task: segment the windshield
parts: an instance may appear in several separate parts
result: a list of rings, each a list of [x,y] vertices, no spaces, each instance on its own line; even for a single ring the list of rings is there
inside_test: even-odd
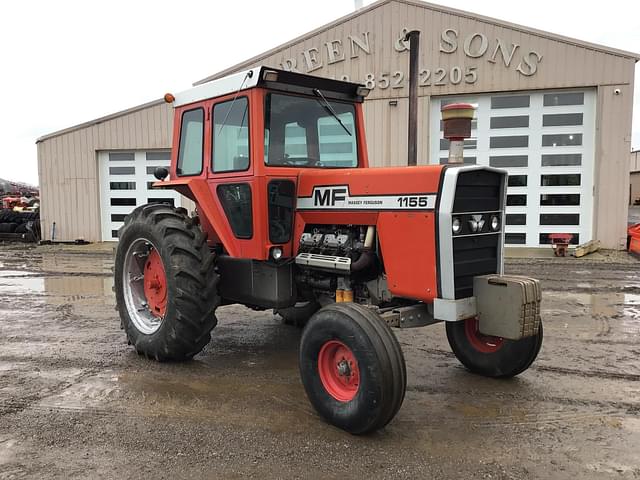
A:
[[[326,99],[321,95],[315,98],[273,93],[269,93],[266,100],[265,117],[265,164],[272,166],[284,166],[330,168],[339,168],[354,167],[358,166],[355,120],[355,109],[353,104],[338,102]]]

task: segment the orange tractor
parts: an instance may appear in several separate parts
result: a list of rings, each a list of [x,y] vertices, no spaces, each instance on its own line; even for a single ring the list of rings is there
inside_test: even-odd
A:
[[[195,202],[196,214],[160,203],[136,207],[120,230],[115,269],[115,291],[121,321],[129,341],[138,352],[159,361],[190,359],[205,347],[216,324],[215,310],[220,305],[238,303],[257,309],[273,309],[289,323],[304,326],[299,349],[300,376],[309,399],[323,419],[354,434],[363,434],[383,427],[395,416],[404,399],[407,373],[403,353],[390,327],[409,328],[445,322],[448,341],[457,358],[473,373],[491,377],[512,377],[527,369],[539,353],[543,336],[540,318],[540,292],[537,280],[502,275],[506,171],[481,166],[451,165],[369,168],[361,103],[369,90],[360,85],[261,67],[203,84],[185,92],[164,97],[175,109],[171,168],[156,169],[157,188],[174,189]],[[444,113],[454,131],[451,147],[461,147],[460,137],[470,121],[469,105]]]

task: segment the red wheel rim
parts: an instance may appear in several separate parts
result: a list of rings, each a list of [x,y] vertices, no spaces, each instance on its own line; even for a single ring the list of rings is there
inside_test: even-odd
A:
[[[326,391],[336,400],[342,402],[349,402],[355,397],[359,389],[360,377],[358,363],[355,356],[350,348],[343,343],[337,340],[330,340],[323,345],[318,355],[318,368],[320,379]]]
[[[504,342],[504,338],[485,335],[479,332],[478,323],[479,323],[477,318],[471,318],[466,320],[465,321],[465,333],[468,340],[472,347],[478,351],[484,353],[493,353],[499,350],[502,346]]]
[[[166,309],[167,297],[167,293],[166,276],[162,260],[156,249],[150,252],[147,258],[144,268],[144,290],[150,312],[156,317],[164,317]]]

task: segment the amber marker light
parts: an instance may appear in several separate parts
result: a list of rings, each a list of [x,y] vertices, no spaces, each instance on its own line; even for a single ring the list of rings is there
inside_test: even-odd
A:
[[[174,95],[170,93],[166,93],[164,96],[164,101],[167,103],[172,103],[176,100],[175,99]]]

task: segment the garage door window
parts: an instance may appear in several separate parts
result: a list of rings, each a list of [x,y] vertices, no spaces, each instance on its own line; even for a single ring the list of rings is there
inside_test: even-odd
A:
[[[491,109],[514,108],[528,108],[530,105],[530,97],[527,95],[518,95],[516,96],[500,96],[491,98]]]
[[[204,126],[204,110],[201,108],[196,109],[184,112],[182,117],[180,141],[177,170],[178,176],[191,175],[199,175],[202,171],[203,146]]]
[[[110,189],[113,190],[135,190],[136,188],[136,183],[134,182],[110,182]]]
[[[528,167],[528,155],[505,155],[503,156],[491,156],[489,160],[490,166],[495,167],[503,168],[514,167]]]
[[[509,175],[508,180],[508,186],[511,187],[526,187],[527,185],[527,175]]]
[[[506,224],[509,225],[526,225],[526,214],[507,214],[506,217]]]
[[[549,175],[541,175],[541,186],[579,186],[581,183],[581,174],[551,174]]]
[[[542,166],[580,166],[582,163],[582,154],[546,154],[542,156]]]
[[[562,93],[544,94],[544,106],[555,106],[578,105],[584,105],[584,92],[571,92],[569,93]]]
[[[580,205],[580,194],[541,194],[540,197],[540,205],[548,206],[549,205],[570,205],[575,206]]]
[[[553,134],[551,135],[542,135],[542,146],[549,146],[553,147],[566,146],[571,146],[582,145],[582,134]]]

